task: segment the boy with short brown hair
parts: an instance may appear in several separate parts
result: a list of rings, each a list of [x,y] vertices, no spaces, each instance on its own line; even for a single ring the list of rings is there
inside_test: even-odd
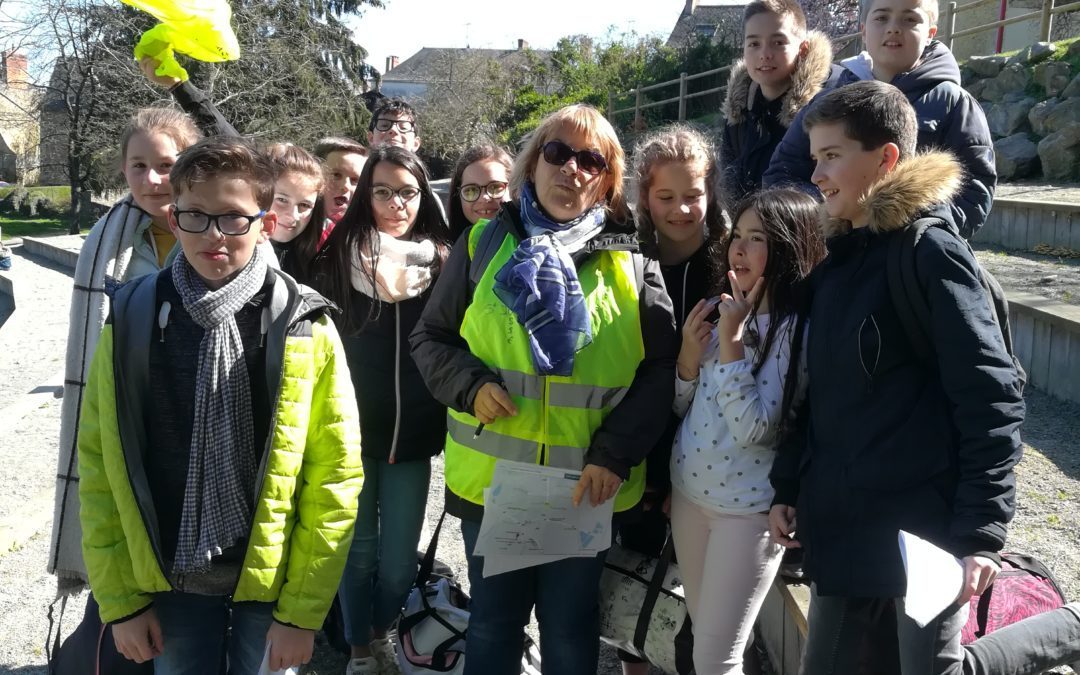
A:
[[[271,671],[310,660],[314,635],[328,611],[344,566],[362,480],[357,413],[352,384],[325,300],[268,265],[260,246],[277,224],[271,211],[275,172],[269,161],[241,138],[218,138],[201,141],[182,152],[170,174],[174,202],[168,221],[183,250],[171,266],[118,289],[89,374],[78,439],[83,553],[102,621],[112,623],[118,651],[138,663],[154,659],[155,673],[217,672],[227,651],[231,674],[256,675],[267,649]]]
[[[833,78],[838,77],[843,69],[832,64],[832,46],[827,36],[817,31],[807,31],[806,16],[796,0],[754,0],[746,6],[743,17],[743,55],[733,66],[722,112],[726,121],[721,142],[720,162],[724,201],[732,204],[761,187],[761,180],[774,151],[798,112]]]

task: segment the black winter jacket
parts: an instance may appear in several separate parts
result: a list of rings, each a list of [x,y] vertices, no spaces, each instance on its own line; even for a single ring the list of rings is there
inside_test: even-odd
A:
[[[821,89],[831,87],[844,71],[841,67],[832,64],[832,47],[828,37],[818,31],[810,31],[807,36],[808,50],[797,62],[788,91],[774,101],[767,101],[758,86],[751,78],[746,64],[741,59],[734,64],[729,79],[728,91],[722,111],[726,123],[722,135],[720,158],[725,202],[734,204],[751,192],[758,190],[774,151],[798,112],[809,103]]]
[[[904,93],[915,109],[919,126],[917,147],[921,152],[933,149],[945,150],[953,154],[966,172],[961,188],[951,202],[952,219],[963,238],[970,238],[984,223],[991,207],[997,180],[993,144],[983,110],[976,100],[961,87],[959,66],[950,50],[943,43],[932,41],[913,70],[898,75],[890,82]],[[810,155],[809,137],[802,125],[808,105],[796,118],[775,151],[763,179],[763,186],[793,184],[815,195],[820,194],[810,181],[815,166]],[[835,86],[841,86],[872,77],[868,54],[843,61],[847,69],[836,81]]]
[[[379,315],[356,333],[341,336],[357,398],[360,417],[363,456],[396,462],[427,459],[442,451],[446,433],[446,408],[431,395],[410,352],[408,338],[433,292],[431,286],[419,296],[395,303],[382,302]],[[374,300],[355,290],[351,298],[353,316],[365,316]]]
[[[674,395],[674,367],[678,344],[671,308],[657,261],[645,258],[639,300],[644,356],[627,394],[611,411],[593,437],[585,462],[607,468],[626,480],[631,468],[644,460],[664,429]],[[469,281],[470,261],[467,242],[470,230],[466,230],[454,246],[421,318],[410,337],[413,356],[435,398],[455,410],[472,412],[475,395],[483,384],[500,381],[490,368],[471,353],[460,333],[461,320],[472,299],[472,289]],[[607,248],[638,249],[633,229],[609,222],[604,230],[572,257],[578,267],[595,251]],[[457,498],[448,489],[446,496],[448,513],[471,520],[482,519],[482,508]],[[499,219],[520,239],[525,237],[517,205],[507,203],[489,226],[497,226]]]
[[[963,179],[959,165],[946,153],[931,153],[901,162],[894,171],[872,187],[866,200],[870,226],[854,230],[826,228],[829,255],[813,274],[808,343],[809,394],[796,431],[782,443],[770,477],[777,493],[773,504],[796,505],[797,535],[806,552],[805,568],[823,595],[858,597],[899,597],[907,588],[897,539],[900,528],[915,533],[960,557],[1000,551],[1015,507],[1014,467],[1022,453],[1019,430],[1025,411],[1012,361],[1005,348],[971,250],[956,232],[931,227],[916,248],[916,266],[931,312],[930,334],[937,356],[937,368],[928,368],[911,348],[890,297],[885,269],[888,242],[918,217],[931,214],[952,222],[946,203]]]

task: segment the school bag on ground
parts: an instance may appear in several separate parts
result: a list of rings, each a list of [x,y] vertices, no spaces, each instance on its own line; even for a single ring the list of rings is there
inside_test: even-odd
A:
[[[446,515],[444,511],[433,533],[416,578],[398,622],[397,658],[403,675],[429,675],[436,673],[459,675],[464,672],[466,635],[469,617],[468,597],[451,575],[436,574],[433,570],[439,535]]]
[[[1056,609],[1066,604],[1065,596],[1055,578],[1043,563],[1031,556],[1015,553],[1003,553],[1001,557],[1001,571],[992,583],[981,596],[973,596],[970,601],[968,621],[963,629],[961,643],[968,644],[997,630],[1032,616]]]
[[[893,236],[889,243],[886,271],[890,295],[905,333],[918,357],[925,363],[935,364],[935,350],[927,328],[930,323],[930,312],[925,292],[919,284],[916,267],[915,247],[929,228],[940,227],[962,241],[958,234],[941,218],[927,217],[918,219],[904,230]],[[1021,393],[1026,383],[1026,373],[1015,354],[1011,331],[1008,304],[1004,291],[997,280],[976,260],[980,281],[989,301],[1006,349],[1015,367],[1018,387]],[[964,241],[970,250],[970,244]]]
[[[668,675],[689,675],[693,672],[692,649],[685,648],[692,639],[692,628],[685,602],[678,566],[672,562],[675,547],[669,535],[659,556],[653,557],[627,549],[614,542],[608,551],[600,581],[600,635],[605,643],[645,659]]]

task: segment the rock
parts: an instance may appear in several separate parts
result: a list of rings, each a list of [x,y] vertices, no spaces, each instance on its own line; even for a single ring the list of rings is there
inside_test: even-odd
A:
[[[1044,122],[1045,130],[1050,133],[1060,131],[1068,126],[1080,124],[1080,98],[1070,98],[1062,101],[1049,112]]]
[[[1057,48],[1053,43],[1045,42],[1037,42],[1021,50],[1007,60],[1007,65],[1033,65],[1049,58]]]
[[[1019,133],[997,141],[994,146],[996,170],[999,180],[1015,180],[1030,176],[1037,172],[1039,165],[1039,157],[1037,145],[1029,139],[1027,134]]]
[[[1043,171],[1043,178],[1048,181],[1057,180],[1069,181],[1080,178],[1080,124],[1073,124],[1042,139],[1038,145],[1038,152]]]
[[[969,59],[966,65],[977,76],[983,78],[990,78],[995,77],[999,74],[1006,63],[1007,57],[996,55],[990,56],[974,56]]]
[[[1057,275],[1047,275],[1040,278],[1037,283],[1040,285],[1047,285],[1055,283],[1058,279]]]
[[[1028,115],[1028,119],[1033,132],[1039,136],[1045,136],[1052,132],[1046,128],[1046,119],[1050,114],[1061,102],[1057,99],[1048,99],[1037,104],[1031,109]]]
[[[1063,91],[1061,95],[1063,99],[1074,97],[1080,97],[1080,74],[1078,74]],[[1079,40],[1073,44],[1080,44],[1080,40]]]
[[[1080,41],[1075,41],[1071,43],[1067,51],[1067,56],[1069,57],[1080,56]]]
[[[1048,96],[1055,97],[1062,93],[1070,82],[1071,67],[1069,63],[1064,61],[1048,61],[1036,65],[1034,69],[1034,81],[1042,86]]]
[[[1004,101],[993,105],[987,113],[987,120],[991,133],[996,137],[1008,137],[1019,131],[1028,119],[1028,115],[1036,103],[1034,98],[1025,98],[1014,102]]]
[[[983,80],[977,80],[969,84],[965,87],[969,94],[977,100],[981,100],[983,97],[983,93],[989,81],[989,80],[981,79]]]
[[[988,83],[983,91],[984,98],[994,102],[1002,100],[1006,94],[1023,92],[1031,82],[1031,74],[1028,68],[1017,64],[1005,66],[1000,74]]]

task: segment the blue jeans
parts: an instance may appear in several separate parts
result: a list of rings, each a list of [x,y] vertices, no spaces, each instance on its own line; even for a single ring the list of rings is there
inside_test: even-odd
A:
[[[1074,604],[1035,616],[998,630],[965,646],[961,645],[961,632],[968,618],[968,606],[950,606],[922,629],[904,613],[904,600],[870,599],[819,596],[813,586],[808,621],[808,635],[800,671],[801,675],[848,675],[868,671],[858,663],[861,655],[872,668],[875,655],[865,653],[863,639],[875,618],[883,611],[895,612],[901,675],[999,675],[1006,672],[1015,675],[1035,675],[1056,666],[1072,663],[1080,659],[1080,609]]]
[[[573,558],[483,578],[483,558],[472,556],[481,524],[463,520],[461,526],[467,557],[471,597],[466,649],[465,675],[516,675],[520,674],[524,640],[524,628],[529,622],[530,612],[535,604],[540,633],[541,662],[545,673],[564,675],[596,675],[599,655],[599,583],[606,551],[593,558]]]
[[[162,627],[163,653],[154,660],[154,675],[203,675],[220,673],[227,627],[230,631],[227,648],[228,654],[228,675],[257,675],[265,653],[267,633],[273,620],[272,613],[274,603],[245,602],[231,604],[231,622],[229,618],[227,599],[220,596],[204,596],[186,593],[173,592],[155,594],[154,599],[154,610]]]
[[[352,646],[366,646],[371,639],[373,630],[385,631],[398,616],[417,574],[417,546],[424,519],[431,471],[430,459],[395,463],[363,457],[364,483],[358,499],[358,509],[354,535],[339,590],[347,640]]]

